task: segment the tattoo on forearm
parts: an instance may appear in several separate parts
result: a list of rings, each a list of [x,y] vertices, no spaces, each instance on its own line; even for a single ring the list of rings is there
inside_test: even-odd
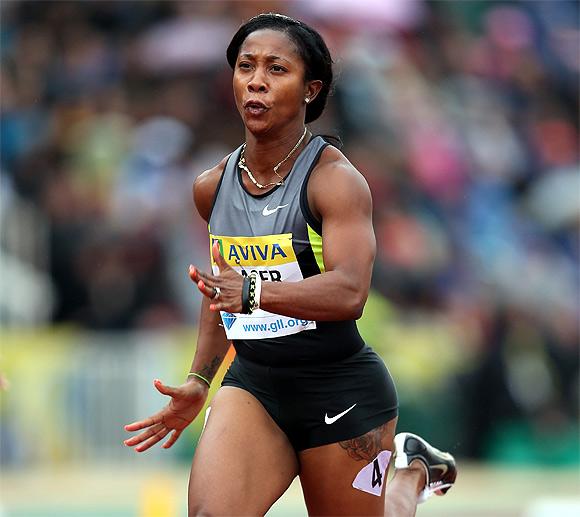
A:
[[[208,364],[206,364],[199,369],[199,373],[211,381],[216,374],[222,362],[224,357],[217,354]]]
[[[358,461],[363,460],[370,462],[377,456],[382,449],[381,444],[381,440],[386,431],[387,422],[385,424],[370,431],[364,435],[353,439],[339,442],[339,445],[347,452],[350,457]]]

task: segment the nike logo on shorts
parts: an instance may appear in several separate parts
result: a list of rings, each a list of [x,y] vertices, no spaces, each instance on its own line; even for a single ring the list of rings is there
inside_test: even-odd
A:
[[[274,213],[278,210],[282,208],[286,207],[290,204],[286,204],[284,205],[280,205],[273,209],[269,209],[267,204],[266,206],[265,206],[262,212],[263,217],[264,216],[268,216]]]
[[[325,423],[328,424],[332,424],[345,415],[357,405],[356,403],[349,408],[333,417],[329,417],[326,412],[325,417]]]

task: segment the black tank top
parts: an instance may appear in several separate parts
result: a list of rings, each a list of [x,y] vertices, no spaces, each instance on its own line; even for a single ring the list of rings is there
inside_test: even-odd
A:
[[[310,141],[299,155],[283,184],[261,195],[250,194],[243,185],[238,163],[241,146],[229,157],[218,186],[209,222],[210,241],[212,245],[217,239],[222,254],[230,266],[245,276],[255,270],[264,281],[298,281],[325,271],[322,253],[322,228],[309,209],[307,198],[307,183],[310,175],[327,143],[318,135]],[[289,366],[336,361],[352,355],[364,346],[354,320],[317,322],[278,315],[259,309],[250,315],[222,312],[221,316],[227,337],[232,340],[237,353],[242,357],[258,363],[273,366]],[[217,275],[218,269],[212,258],[212,269]],[[313,293],[313,296],[324,296],[324,293]]]

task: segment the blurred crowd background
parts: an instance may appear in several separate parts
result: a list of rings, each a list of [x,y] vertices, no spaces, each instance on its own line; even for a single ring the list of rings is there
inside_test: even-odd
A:
[[[199,296],[186,275],[189,263],[205,266],[208,260],[207,228],[195,212],[190,194],[193,179],[243,142],[243,129],[234,106],[225,49],[238,25],[258,12],[279,11],[304,20],[322,32],[335,58],[336,85],[323,118],[311,126],[314,132],[341,136],[345,154],[366,178],[372,189],[378,250],[369,302],[360,327],[366,339],[381,355],[395,376],[401,400],[400,428],[422,433],[460,457],[499,462],[578,466],[578,399],[580,178],[578,145],[579,7],[578,1],[444,1],[396,0],[224,1],[153,1],[5,1],[1,2],[0,337],[0,370],[3,384],[0,459],[4,467],[88,457],[90,450],[120,458],[121,425],[159,405],[149,381],[163,373],[165,381],[180,382],[194,352]],[[45,434],[53,428],[51,443],[28,440],[41,426]],[[189,462],[191,443],[178,448]]]

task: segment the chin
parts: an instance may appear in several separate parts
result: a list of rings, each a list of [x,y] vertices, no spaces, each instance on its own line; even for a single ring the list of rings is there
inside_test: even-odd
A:
[[[272,126],[265,121],[253,119],[245,119],[244,124],[245,128],[254,135],[258,136],[267,134]]]

